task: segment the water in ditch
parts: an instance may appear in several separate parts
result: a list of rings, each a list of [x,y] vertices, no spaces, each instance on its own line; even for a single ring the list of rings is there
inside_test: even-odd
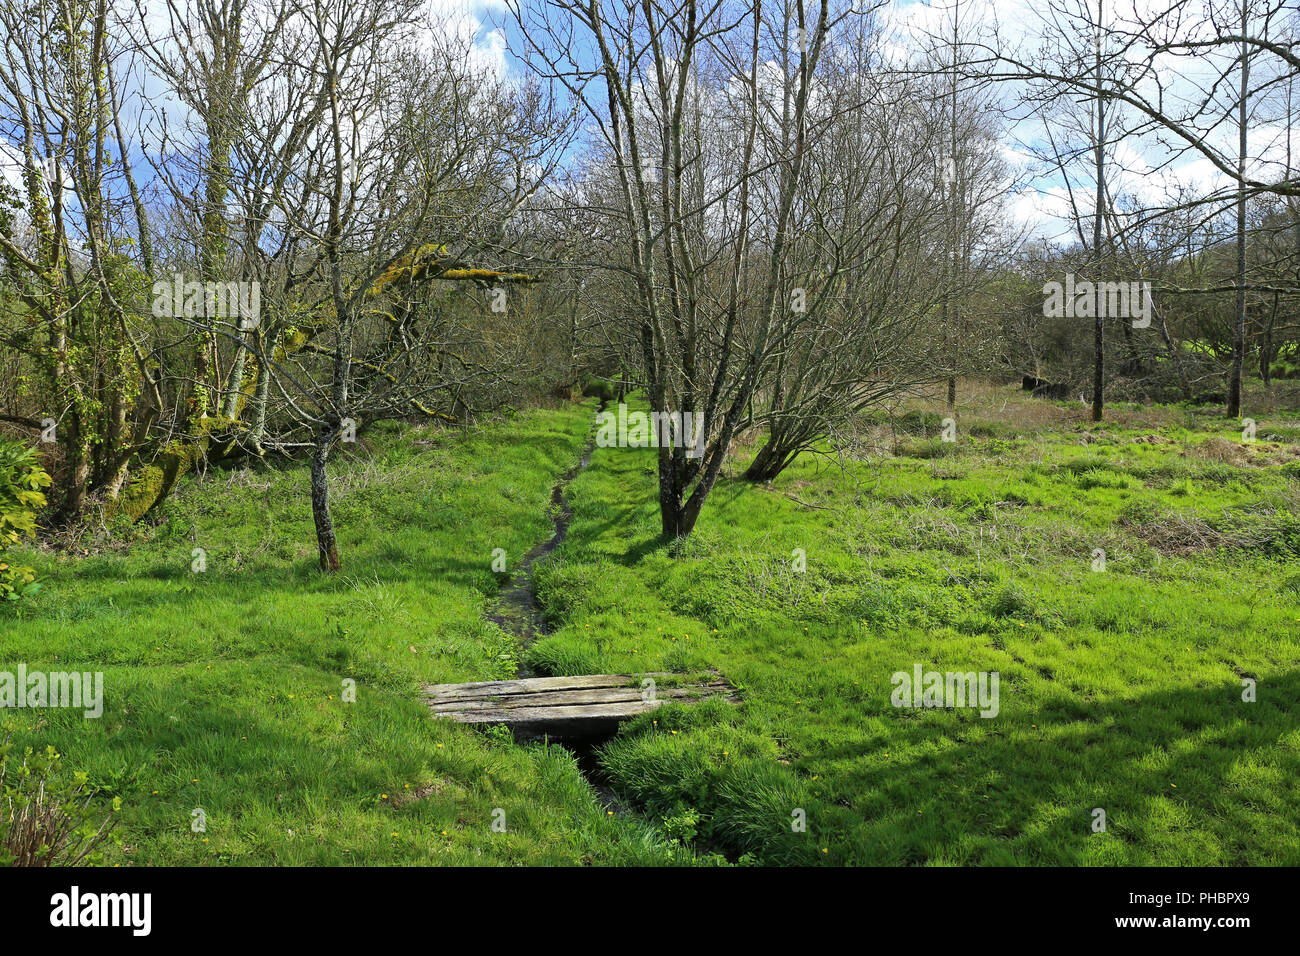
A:
[[[550,538],[534,546],[524,557],[508,583],[501,589],[487,614],[487,618],[515,637],[519,648],[517,676],[523,678],[543,676],[527,664],[527,650],[537,639],[550,633],[532,581],[533,568],[564,542],[574,514],[565,497],[565,491],[574,478],[589,466],[595,445],[594,433],[585,446],[579,462],[561,477],[552,490],[551,503],[554,531]],[[617,812],[626,812],[630,809],[609,786],[600,767],[596,751],[610,736],[602,735],[551,739],[574,754],[580,770],[605,808]]]

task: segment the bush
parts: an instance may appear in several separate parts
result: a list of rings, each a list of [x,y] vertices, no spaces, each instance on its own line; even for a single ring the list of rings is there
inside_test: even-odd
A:
[[[896,453],[900,457],[908,457],[927,460],[932,459],[950,457],[956,453],[957,445],[953,442],[945,442],[940,437],[909,442],[900,442]]]
[[[597,398],[606,402],[612,401],[616,398],[617,390],[615,386],[610,380],[592,375],[585,375],[580,382],[583,395]]]
[[[10,735],[0,745],[0,847],[0,866],[74,866],[100,862],[100,846],[109,836],[117,819],[112,815],[102,818],[90,806],[97,792],[90,787],[85,772],[76,772],[69,777],[62,770],[61,757],[51,745],[38,752],[29,747],[24,750],[21,761],[12,759]],[[120,808],[120,798],[114,798],[112,807],[115,812]]]
[[[40,464],[35,450],[16,442],[0,440],[0,600],[16,600],[23,594],[38,590],[33,569],[28,567],[11,565],[3,559],[5,551],[26,537],[34,537],[36,530],[36,512],[47,504],[42,489],[50,485],[51,479]]]
[[[1028,597],[1014,584],[1009,584],[1000,589],[994,596],[990,604],[989,612],[999,618],[1007,618],[1025,615],[1032,616],[1033,608]]]

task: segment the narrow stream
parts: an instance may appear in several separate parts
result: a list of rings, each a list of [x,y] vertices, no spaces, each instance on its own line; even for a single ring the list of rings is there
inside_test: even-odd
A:
[[[532,570],[537,562],[554,551],[565,539],[574,514],[564,495],[564,491],[572,480],[590,464],[595,442],[594,434],[589,440],[578,463],[561,477],[553,489],[551,499],[555,530],[551,538],[535,546],[526,554],[507,585],[501,589],[487,617],[507,632],[515,636],[519,643],[519,663],[516,675],[520,678],[541,676],[526,663],[526,652],[539,636],[545,636],[550,633],[533,585]]]
[[[532,581],[532,572],[537,562],[550,554],[564,542],[574,514],[563,493],[574,478],[589,466],[595,446],[594,431],[586,444],[579,462],[562,476],[553,488],[551,502],[555,530],[551,537],[533,547],[524,557],[508,583],[501,589],[486,616],[519,642],[518,678],[544,676],[526,663],[526,651],[537,639],[550,633]],[[607,738],[589,738],[560,739],[561,744],[574,754],[580,770],[605,808],[620,813],[630,809],[606,783],[595,751]],[[599,410],[604,410],[606,403],[602,401]]]

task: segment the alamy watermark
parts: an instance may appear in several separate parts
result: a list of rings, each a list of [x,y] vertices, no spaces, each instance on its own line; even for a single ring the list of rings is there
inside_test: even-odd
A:
[[[186,281],[184,273],[174,273],[172,281],[158,280],[152,286],[153,301],[152,312],[155,317],[220,318],[235,322],[243,332],[256,329],[260,321],[260,283],[239,281]]]
[[[894,687],[890,702],[897,708],[955,708],[978,707],[982,718],[996,717],[999,711],[999,672],[950,672],[924,671],[922,664],[916,663],[912,673],[899,671],[892,674],[891,683]]]
[[[688,412],[629,412],[625,403],[619,403],[617,412],[603,411],[597,414],[596,444],[600,447],[684,447],[687,458],[703,457],[705,441],[702,416]]]
[[[130,928],[135,937],[149,936],[151,929],[151,892],[82,892],[78,885],[72,885],[69,892],[54,893],[50,899],[51,911],[49,921],[54,928],[102,927],[115,927]]]
[[[1151,324],[1151,286],[1149,282],[1096,282],[1085,280],[1076,282],[1073,273],[1066,273],[1065,282],[1048,281],[1043,287],[1044,300],[1043,315],[1049,318],[1121,318],[1131,320],[1132,328],[1148,328]]]
[[[16,672],[0,671],[0,708],[32,709],[49,708],[84,709],[85,718],[100,718],[103,713],[103,672],[58,672],[28,671],[25,664],[19,664]]]

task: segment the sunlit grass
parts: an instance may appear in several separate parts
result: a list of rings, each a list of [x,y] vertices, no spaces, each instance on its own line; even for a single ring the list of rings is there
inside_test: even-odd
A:
[[[805,458],[768,489],[722,481],[689,544],[678,549],[648,545],[655,523],[650,452],[603,448],[572,490],[577,517],[559,564],[542,576],[543,594],[561,626],[534,656],[595,670],[716,668],[743,689],[743,704],[639,720],[607,749],[605,763],[613,779],[661,821],[696,815],[700,843],[769,862],[899,863],[1207,864],[1300,862],[1300,651],[1295,559],[1300,552],[1296,471],[1281,465],[1231,467],[1195,454],[1200,442],[1230,430],[1212,420],[1171,430],[1168,443],[1149,443],[1150,421],[1107,427],[1105,443],[1080,443],[1074,424],[1051,423],[1012,391],[1008,414],[966,411],[963,421],[1016,439],[961,438],[944,457]],[[898,710],[890,705],[890,676],[918,663],[935,670],[1000,672],[1002,710],[991,720],[967,710]],[[1256,532],[1209,550],[1164,554],[1173,542],[1142,535],[1167,514],[1196,514],[1212,525],[1254,522]],[[1243,676],[1257,680],[1258,703],[1242,702]],[[1106,810],[1107,830],[1092,832],[1093,810]],[[791,830],[795,810],[806,813],[808,833]],[[1096,551],[1105,551],[1105,571],[1093,571]]]
[[[52,709],[37,727],[34,711],[14,711],[23,742],[54,743],[73,768],[87,771],[107,798],[121,796],[120,846],[110,850],[107,862],[142,864],[413,864],[666,862],[679,853],[634,821],[609,816],[592,795],[571,756],[561,748],[526,747],[430,718],[418,695],[419,683],[513,677],[517,664],[514,640],[481,619],[484,602],[498,587],[491,566],[493,548],[504,548],[512,564],[551,528],[546,513],[552,485],[577,457],[590,424],[590,407],[528,414],[475,435],[440,434],[434,447],[413,444],[421,435],[390,432],[373,437],[373,449],[338,462],[335,502],[344,570],[333,579],[316,571],[306,475],[302,470],[213,476],[186,485],[158,528],[124,552],[110,549],[88,557],[35,555],[48,586],[20,618],[0,618],[0,668],[104,670],[106,713],[99,721]],[[195,547],[206,551],[206,571],[192,571]],[[355,681],[355,703],[344,702],[345,680]],[[206,816],[206,831],[193,830],[194,810]],[[504,831],[491,827],[503,810]]]
[[[418,684],[513,677],[519,648],[482,613],[504,576],[490,571],[495,547],[513,563],[551,532],[550,489],[581,453],[594,405],[534,412],[467,434],[385,429],[336,463],[334,500],[345,569],[334,579],[318,573],[303,470],[212,475],[187,483],[156,526],[86,544],[89,554],[35,553],[46,587],[32,603],[0,619],[0,668],[104,670],[107,712],[101,721],[62,711],[14,711],[24,742],[52,743],[123,806],[120,837],[107,862],[131,864],[542,864],[717,861],[836,864],[1251,864],[1300,862],[1300,504],[1294,446],[1279,439],[1242,446],[1238,426],[1205,410],[1123,408],[1099,428],[1079,409],[1039,402],[1006,387],[965,390],[955,445],[936,437],[943,406],[920,400],[892,416],[867,417],[853,443],[806,457],[768,488],[738,482],[740,459],[718,485],[692,538],[669,545],[659,540],[652,451],[601,447],[567,492],[575,514],[568,540],[535,575],[553,632],[527,654],[544,673],[718,670],[737,687],[739,702],[665,708],[631,722],[603,751],[604,771],[638,815],[607,812],[567,751],[431,720]],[[925,669],[1000,673],[1000,714],[892,707],[892,673]],[[1300,414],[1260,416],[1259,433],[1284,436]],[[1257,682],[1258,702],[1242,702],[1243,679]],[[1095,808],[1106,810],[1106,832],[1092,831]],[[207,570],[190,570],[201,547]]]

